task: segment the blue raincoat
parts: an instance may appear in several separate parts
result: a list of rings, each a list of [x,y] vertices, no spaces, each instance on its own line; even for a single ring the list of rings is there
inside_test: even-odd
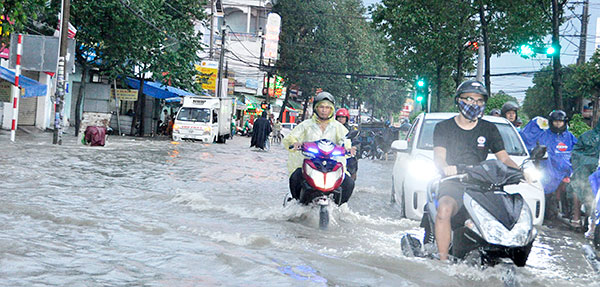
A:
[[[594,210],[595,224],[598,224],[598,220],[600,219],[600,195],[598,194],[598,190],[600,187],[600,169],[599,169],[593,173],[589,176],[589,180],[594,197],[594,202],[593,206]]]
[[[547,146],[548,159],[540,163],[543,170],[543,177],[541,181],[546,194],[553,193],[558,187],[562,180],[566,177],[570,177],[573,171],[570,160],[572,150],[577,141],[576,137],[568,131],[559,134],[553,133],[549,128],[543,129],[549,125],[546,119],[540,117],[536,117],[526,125],[520,133],[522,138],[525,143],[528,150],[532,149],[538,144]]]

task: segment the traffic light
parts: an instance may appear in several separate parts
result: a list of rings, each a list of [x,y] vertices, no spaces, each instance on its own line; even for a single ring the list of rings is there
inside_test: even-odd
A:
[[[532,46],[528,44],[524,44],[519,47],[518,51],[522,58],[529,58],[533,57],[537,54],[544,54],[548,57],[550,58],[554,56],[558,55],[560,48],[552,45],[543,47],[537,46]]]
[[[534,51],[534,50],[530,45],[524,44],[525,45],[521,45],[519,49],[519,53],[522,57],[526,58],[530,58],[531,57],[535,54]]]
[[[415,100],[416,102],[421,105],[423,111],[424,110],[425,111],[427,106],[429,91],[429,89],[427,81],[423,78],[418,78],[415,84],[415,93],[416,91]]]

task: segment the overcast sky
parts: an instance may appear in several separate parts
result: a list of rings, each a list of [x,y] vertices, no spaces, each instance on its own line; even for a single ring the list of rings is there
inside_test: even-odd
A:
[[[502,73],[525,71],[536,71],[549,64],[549,59],[542,57],[535,59],[523,59],[518,55],[511,53],[501,54],[501,57],[492,56],[491,63],[491,71],[492,75]],[[524,99],[526,89],[533,85],[531,81],[534,76],[503,76],[499,77],[492,77],[492,91],[495,92],[502,90],[516,97],[520,100]],[[596,26],[597,20],[600,16],[600,1],[595,0],[591,0],[589,7],[589,21],[587,35],[586,57],[589,59],[594,51],[596,36]],[[578,55],[579,37],[561,37],[561,63],[564,65],[575,63]],[[561,26],[561,35],[573,35],[580,34],[580,20],[575,18]],[[579,4],[572,4],[576,8],[572,11],[567,11],[565,15],[568,16],[581,15],[582,11],[583,5]],[[379,0],[362,0],[365,6],[380,2]],[[549,43],[550,38],[546,39]],[[584,1],[576,1],[580,3]]]

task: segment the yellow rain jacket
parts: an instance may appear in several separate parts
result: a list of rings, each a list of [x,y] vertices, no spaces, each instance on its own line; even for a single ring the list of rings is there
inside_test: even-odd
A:
[[[319,120],[315,114],[312,118],[304,121],[294,128],[283,140],[284,147],[288,148],[291,145],[297,142],[300,143],[316,141],[322,139],[328,139],[338,145],[342,145],[347,148],[351,147],[351,141],[345,138],[348,131],[341,123],[332,118],[326,121],[330,122],[324,132],[322,131],[319,125]],[[290,176],[297,168],[301,168],[305,156],[299,151],[291,149],[289,153],[287,166]],[[346,159],[343,155],[342,157],[336,157],[337,161],[342,162],[345,171]]]

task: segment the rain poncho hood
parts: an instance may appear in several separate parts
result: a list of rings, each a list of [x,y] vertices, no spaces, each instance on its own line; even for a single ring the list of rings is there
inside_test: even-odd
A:
[[[578,141],[573,150],[571,160],[573,167],[573,175],[571,178],[571,183],[568,190],[577,194],[578,198],[582,200],[591,195],[590,191],[591,187],[589,181],[589,176],[597,169],[600,152],[600,125],[598,125],[592,129],[582,134],[578,139]]]
[[[547,146],[548,159],[541,162],[541,167],[544,175],[541,181],[543,185],[546,194],[555,192],[564,177],[570,177],[572,173],[571,158],[571,152],[578,140],[568,130],[559,134],[553,133],[548,127],[548,121],[540,117],[536,117],[525,126],[520,133],[525,143],[528,150],[532,149],[538,144]]]
[[[304,121],[294,128],[283,140],[284,147],[288,147],[295,143],[300,143],[316,141],[322,139],[327,139],[332,141],[338,145],[344,145],[346,148],[351,146],[351,141],[345,138],[348,131],[341,123],[333,119],[324,120],[329,123],[324,131],[322,131],[318,123],[322,122],[314,113],[312,118]],[[296,169],[301,167],[304,157],[300,151],[290,150],[287,166],[290,176]],[[345,165],[345,157],[339,157],[337,160],[341,162]]]

